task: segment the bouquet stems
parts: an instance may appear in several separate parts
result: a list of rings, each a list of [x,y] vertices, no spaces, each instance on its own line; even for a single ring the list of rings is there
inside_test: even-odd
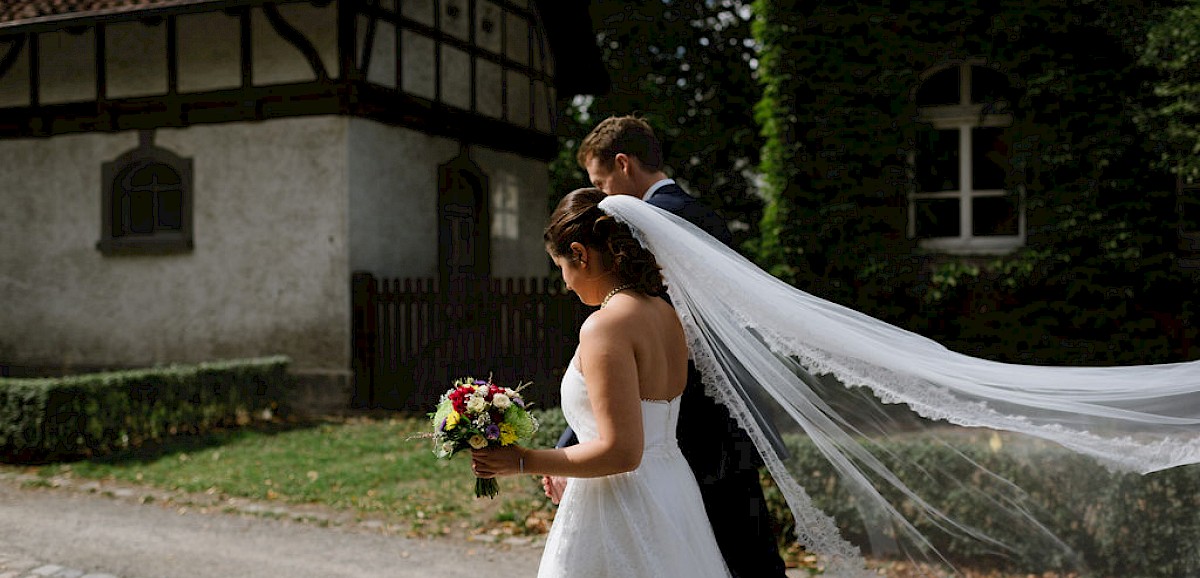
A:
[[[477,498],[479,497],[486,496],[492,499],[498,493],[499,489],[497,480],[494,478],[481,478],[477,477],[475,487],[475,494]]]

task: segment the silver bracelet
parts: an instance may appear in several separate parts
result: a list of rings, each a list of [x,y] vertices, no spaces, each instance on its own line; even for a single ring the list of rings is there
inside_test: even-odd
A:
[[[522,455],[520,458],[519,456],[519,473],[522,474],[524,469],[523,465],[524,459]]]

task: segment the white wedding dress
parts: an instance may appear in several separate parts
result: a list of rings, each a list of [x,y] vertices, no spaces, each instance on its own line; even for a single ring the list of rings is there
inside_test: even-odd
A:
[[[704,508],[696,481],[675,440],[681,398],[677,397],[670,401],[641,401],[644,436],[644,453],[639,467],[631,472],[595,478],[569,478],[548,538],[540,565],[539,578],[569,578],[729,577]],[[561,383],[561,408],[566,419],[582,443],[596,438],[597,430],[583,376],[572,359]]]

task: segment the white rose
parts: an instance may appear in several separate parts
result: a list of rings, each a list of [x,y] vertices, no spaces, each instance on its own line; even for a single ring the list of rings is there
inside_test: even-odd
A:
[[[484,411],[487,407],[487,401],[482,397],[476,396],[472,396],[470,400],[468,401],[467,406],[468,411],[473,412],[479,412]]]
[[[500,393],[493,396],[492,404],[499,410],[504,410],[511,405],[511,400],[507,395]]]
[[[479,434],[474,434],[468,441],[472,448],[477,449],[482,449],[488,445],[488,441],[484,436]]]

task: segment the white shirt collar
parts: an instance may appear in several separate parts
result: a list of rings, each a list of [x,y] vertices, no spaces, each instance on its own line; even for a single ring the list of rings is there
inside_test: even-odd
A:
[[[676,183],[672,178],[666,178],[656,182],[647,190],[643,196],[643,200],[649,200],[658,190],[664,186]]]

